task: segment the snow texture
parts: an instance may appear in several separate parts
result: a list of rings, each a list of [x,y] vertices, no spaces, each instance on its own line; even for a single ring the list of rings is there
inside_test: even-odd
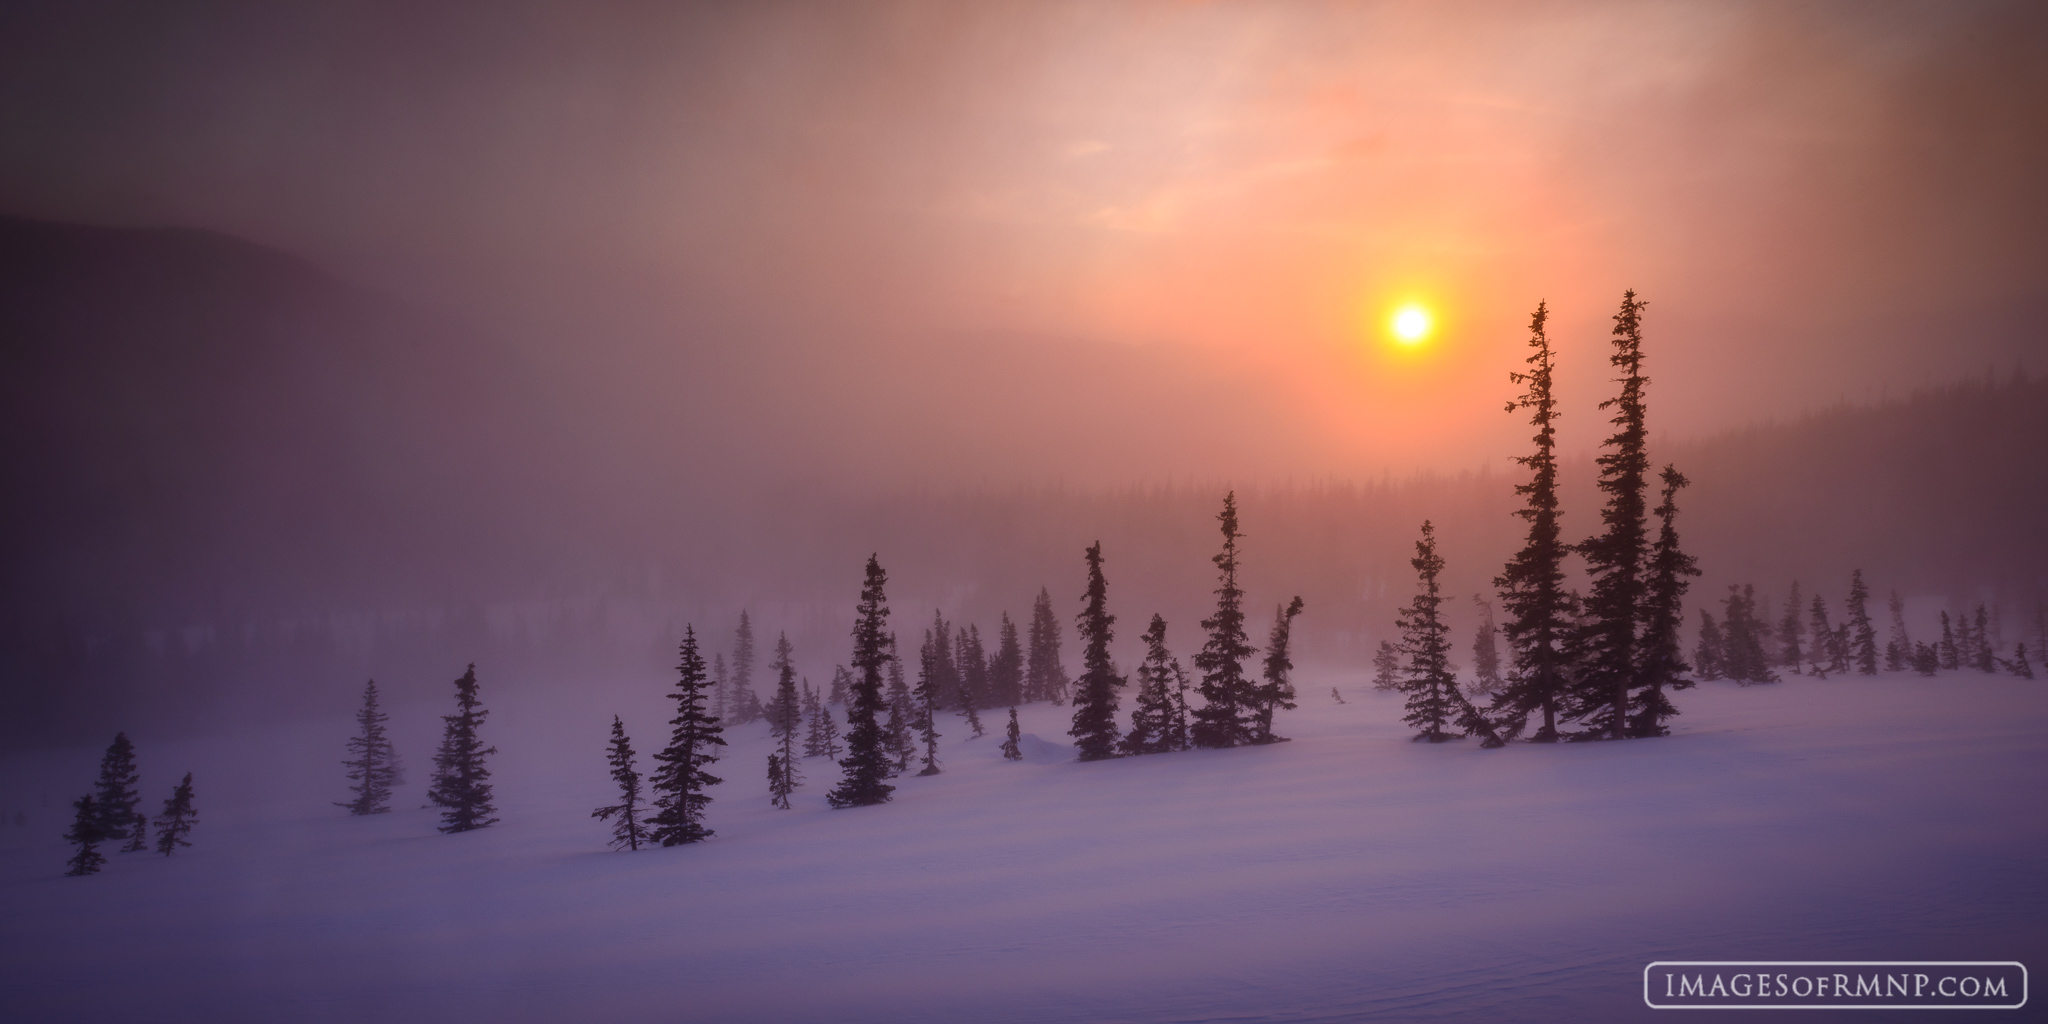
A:
[[[503,822],[473,834],[437,835],[417,777],[397,790],[394,814],[354,819],[336,808],[347,719],[199,740],[161,743],[134,729],[151,806],[191,769],[202,823],[177,857],[117,853],[100,876],[64,878],[63,800],[90,785],[98,750],[15,753],[0,761],[7,794],[49,793],[50,807],[0,835],[0,1015],[11,1021],[1103,1021],[1600,1020],[1644,1018],[1639,972],[1650,959],[1988,959],[2048,963],[2048,814],[2048,684],[1979,675],[1852,677],[1742,689],[1719,683],[1681,694],[1671,739],[1479,750],[1476,743],[1408,743],[1397,695],[1374,693],[1360,678],[1302,675],[1303,694],[1343,686],[1350,704],[1312,699],[1278,721],[1291,743],[1077,764],[1062,737],[1070,707],[1023,708],[1025,761],[1004,761],[997,737],[945,739],[944,775],[900,778],[892,804],[833,812],[823,801],[838,772],[814,757],[792,811],[771,810],[759,772],[769,746],[765,723],[735,730],[707,821],[718,837],[696,846],[613,853],[590,809],[614,799],[602,753],[613,707],[558,708],[503,701],[489,729]],[[401,753],[424,765],[435,708],[392,708]],[[628,719],[642,745],[660,733],[652,699]]]

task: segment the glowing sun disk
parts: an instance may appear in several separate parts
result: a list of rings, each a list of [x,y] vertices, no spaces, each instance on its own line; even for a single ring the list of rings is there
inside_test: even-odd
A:
[[[1398,311],[1393,319],[1392,325],[1395,335],[1405,342],[1412,343],[1418,342],[1427,335],[1431,327],[1431,318],[1428,312],[1418,307],[1408,306]]]

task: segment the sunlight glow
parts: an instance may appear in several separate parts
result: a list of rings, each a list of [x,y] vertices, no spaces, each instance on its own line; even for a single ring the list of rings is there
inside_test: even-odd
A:
[[[1404,342],[1412,344],[1417,343],[1427,336],[1432,326],[1432,320],[1428,312],[1420,307],[1408,306],[1399,310],[1393,318],[1392,325],[1395,335]]]

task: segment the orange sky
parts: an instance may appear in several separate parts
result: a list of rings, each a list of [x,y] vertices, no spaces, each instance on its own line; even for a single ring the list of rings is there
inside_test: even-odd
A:
[[[846,354],[939,348],[972,366],[985,346],[1132,346],[1246,388],[1245,450],[1215,463],[1162,442],[1155,461],[1184,472],[1332,474],[1499,464],[1527,432],[1500,412],[1536,300],[1548,300],[1564,365],[1567,444],[1595,442],[1607,320],[1627,286],[1647,296],[1653,416],[1663,429],[1692,434],[2011,365],[2045,347],[2029,316],[2043,290],[2044,31],[2026,5],[1732,4],[1155,4],[516,7],[493,18],[366,8],[313,14],[231,9],[165,26],[17,25],[1,111],[0,207],[49,217],[208,226],[309,254],[332,267],[569,351],[613,345],[656,378],[669,360],[774,337],[779,371],[800,379]],[[1055,471],[997,425],[961,426],[974,403],[934,398],[903,430],[971,433],[1026,475]],[[1431,308],[1439,329],[1413,350],[1390,345],[1384,322],[1403,300]],[[819,369],[803,394],[829,391],[832,371]]]

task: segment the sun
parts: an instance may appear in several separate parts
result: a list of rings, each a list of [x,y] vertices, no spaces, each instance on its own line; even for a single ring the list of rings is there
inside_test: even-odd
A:
[[[1406,306],[1397,311],[1392,320],[1392,328],[1395,336],[1405,343],[1412,344],[1418,343],[1428,335],[1433,325],[1431,316],[1427,310],[1417,306]]]

